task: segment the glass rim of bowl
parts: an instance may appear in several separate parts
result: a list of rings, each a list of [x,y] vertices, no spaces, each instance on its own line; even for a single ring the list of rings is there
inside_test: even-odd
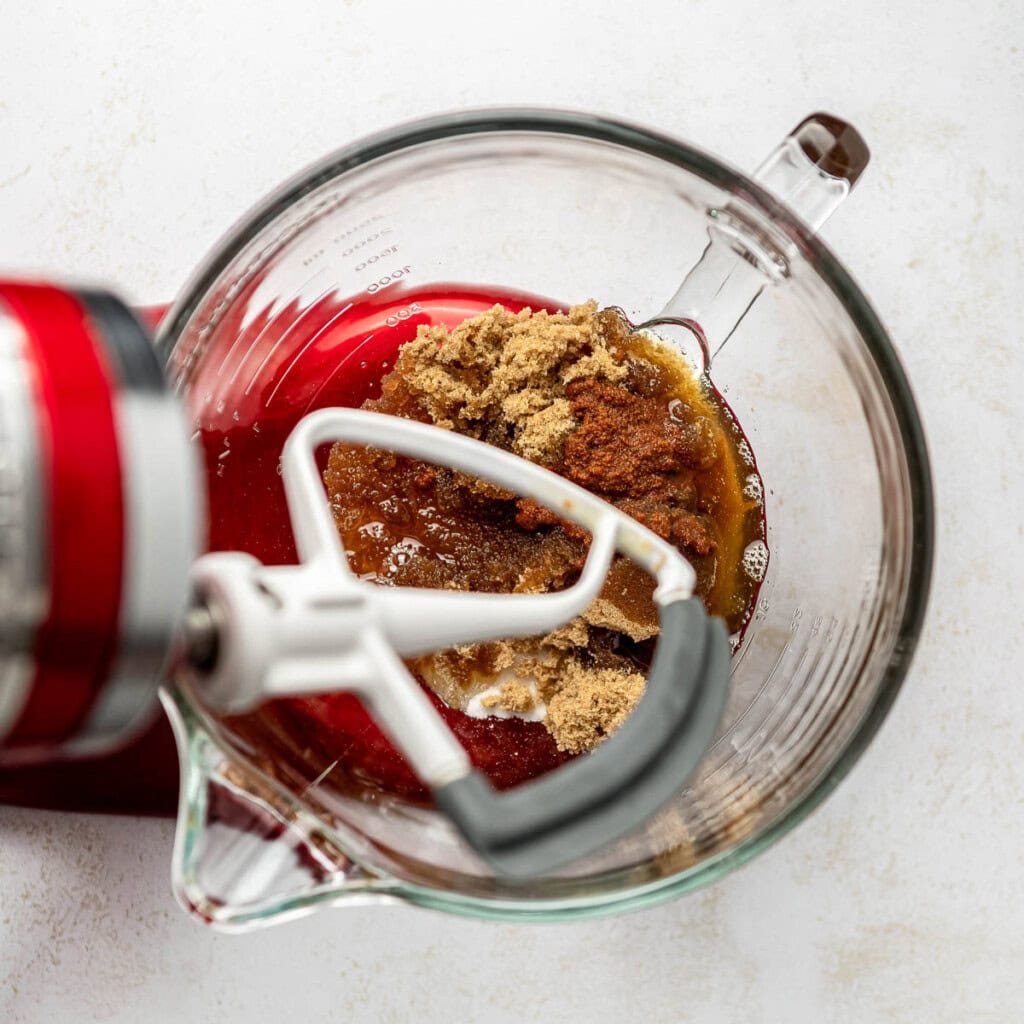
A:
[[[931,471],[923,428],[911,388],[891,340],[865,295],[834,254],[792,211],[749,177],[686,142],[616,118],[554,108],[502,107],[468,110],[422,118],[374,134],[339,149],[293,176],[249,211],[223,235],[184,286],[158,329],[157,347],[165,361],[205,297],[236,256],[267,226],[302,198],[354,169],[414,147],[461,136],[516,133],[560,135],[613,144],[671,163],[743,199],[795,241],[814,271],[839,300],[870,354],[892,407],[906,463],[911,507],[910,561],[903,612],[895,633],[892,652],[869,708],[831,765],[790,806],[780,811],[764,831],[746,836],[733,847],[678,873],[617,892],[606,892],[591,898],[559,898],[490,899],[429,888],[417,883],[398,881],[402,898],[412,903],[477,917],[564,919],[650,905],[712,882],[774,844],[814,811],[852,769],[883,723],[906,677],[924,623],[932,570],[935,528]]]

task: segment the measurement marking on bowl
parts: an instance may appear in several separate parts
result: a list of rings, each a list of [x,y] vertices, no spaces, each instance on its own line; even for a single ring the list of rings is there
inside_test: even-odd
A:
[[[267,332],[278,323],[278,318],[271,317],[258,333],[241,359],[237,361],[231,374],[224,386],[224,391],[230,391],[242,368],[253,353]],[[271,349],[271,353],[288,335],[304,317],[300,316],[289,326]],[[303,316],[333,293],[333,288],[329,288],[319,295],[305,312]],[[247,395],[252,386],[252,378],[245,392]],[[259,374],[258,368],[255,375]]]
[[[412,268],[411,265],[407,265],[395,269],[388,274],[384,275],[375,282],[371,282],[366,288],[367,293],[373,294],[395,283],[402,278],[410,276]]]
[[[249,395],[252,389],[259,380],[264,369],[276,351],[283,345],[286,340],[305,319],[310,316],[315,308],[329,296],[334,294],[333,288],[320,296],[299,316],[293,322],[269,349],[252,375],[245,389],[244,394]]]
[[[800,708],[800,715],[793,721],[791,714],[780,720],[771,737],[775,743],[777,756],[798,747],[804,735],[814,730],[820,716],[826,712],[843,669],[848,661],[849,651],[839,646],[828,645],[811,650],[796,668],[803,673],[803,677],[793,676],[799,691],[808,693],[806,701]],[[815,686],[808,685],[816,679]]]
[[[326,378],[314,394],[305,408],[304,414],[314,408],[320,396],[338,376],[345,366],[349,364],[358,353],[377,335],[375,331],[361,340],[352,351],[348,353],[342,361],[335,367],[333,372]]]
[[[712,750],[736,732],[737,728],[748,716],[775,678],[785,658],[792,650],[792,638],[780,651],[778,657],[766,675],[756,694],[741,714],[719,738],[713,746]],[[795,671],[799,669],[806,653],[801,651],[796,665],[787,677],[781,698],[775,702],[777,707],[793,688]],[[733,767],[743,752],[736,748],[734,755],[728,758],[708,775],[706,781],[710,780],[727,768]],[[756,730],[763,731],[772,721],[772,712],[768,713]],[[770,739],[779,728],[779,723],[774,723],[764,739]],[[752,756],[747,751],[739,764],[747,764]]]
[[[241,344],[245,334],[244,330],[240,330],[238,335],[232,343],[216,372],[217,377],[222,376],[237,348]],[[275,322],[272,316],[263,327],[258,331],[245,355],[242,359],[242,363],[255,345],[257,345],[263,336]],[[207,403],[212,397],[212,395],[206,395]]]
[[[354,303],[350,302],[323,324],[300,349],[279,377],[267,400],[266,404],[268,408],[286,378],[302,357],[315,342],[324,335],[335,322],[352,308]]]
[[[347,258],[353,255],[360,249],[376,241],[382,240],[383,236],[392,233],[390,228],[384,227],[356,243],[343,250],[341,254],[342,258]],[[392,246],[391,250],[397,249],[397,246]],[[338,244],[336,240],[331,244]],[[390,250],[385,250],[386,255]]]
[[[395,314],[389,315],[385,320],[385,325],[389,327],[395,327],[401,322],[409,319],[413,316],[423,312],[423,306],[418,302],[413,302],[409,306],[400,308]]]
[[[232,343],[224,357],[217,371],[218,376],[222,375],[238,346],[242,341],[245,331],[241,330],[238,336]],[[304,282],[298,290],[294,292],[283,306],[284,309],[313,282],[327,271],[328,267],[323,267]],[[267,323],[258,333],[253,343],[255,345],[274,321],[274,317],[269,317]],[[251,350],[251,346],[242,361],[243,363]],[[322,296],[314,301],[319,302]]]
[[[765,752],[770,750],[772,745],[780,735],[785,736],[783,732],[792,709],[788,702],[792,693],[801,691],[806,681],[805,665],[808,661],[809,651],[804,647],[796,657],[796,661],[789,673],[784,690],[766,716],[761,727],[762,741],[758,756],[764,756]],[[812,662],[812,668],[817,662],[816,654]],[[777,755],[779,750],[772,752]]]
[[[354,267],[354,272],[358,273],[370,267],[389,255],[397,254],[398,250],[398,245],[392,245],[368,257]]]
[[[767,672],[756,692],[739,715],[721,735],[716,743],[724,741],[733,735],[738,728],[746,719],[771,682],[790,648],[793,637],[792,634],[789,639],[779,650],[775,660]],[[756,642],[756,636],[745,644],[742,650],[747,652]]]

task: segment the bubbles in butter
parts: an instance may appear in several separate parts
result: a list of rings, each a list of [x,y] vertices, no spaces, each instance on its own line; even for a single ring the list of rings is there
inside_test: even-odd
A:
[[[763,485],[761,479],[755,472],[747,476],[744,482],[743,491],[744,497],[760,505],[763,501]]]
[[[766,544],[760,540],[756,540],[749,543],[742,554],[742,565],[745,572],[749,577],[758,582],[764,579],[769,560],[769,553]]]
[[[406,564],[422,549],[423,545],[418,539],[411,537],[405,537],[391,546],[386,561],[388,575],[394,575],[400,567]]]

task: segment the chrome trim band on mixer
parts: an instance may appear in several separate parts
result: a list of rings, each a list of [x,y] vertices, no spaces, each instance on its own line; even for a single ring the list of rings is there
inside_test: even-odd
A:
[[[125,305],[107,292],[76,292],[86,311],[96,339],[101,342],[117,382],[113,405],[121,460],[124,515],[124,550],[118,646],[107,682],[68,749],[75,753],[86,753],[115,735],[147,720],[155,706],[156,692],[172,641],[173,630],[184,612],[187,594],[187,572],[197,553],[199,521],[199,469],[189,442],[184,414],[165,383],[161,365],[146,331]]]
[[[39,450],[31,368],[26,357],[24,331],[5,305],[0,301],[0,742],[12,727],[26,701],[36,667],[30,653],[32,637],[43,617],[47,602],[44,493],[40,478],[42,462]]]

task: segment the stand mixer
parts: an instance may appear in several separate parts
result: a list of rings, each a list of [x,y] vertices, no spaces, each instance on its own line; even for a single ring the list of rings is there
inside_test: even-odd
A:
[[[0,287],[6,310],[10,435],[11,523],[10,592],[28,596],[11,609],[12,638],[4,665],[4,757],[11,760],[86,753],[118,741],[151,702],[163,663],[185,662],[208,707],[222,714],[247,710],[271,698],[345,689],[357,693],[479,853],[510,874],[541,874],[638,826],[677,792],[708,747],[723,706],[730,651],[723,626],[711,622],[694,596],[695,574],[677,550],[621,512],[559,476],[512,455],[438,428],[357,410],[327,409],[305,416],[284,447],[281,467],[300,565],[266,567],[247,554],[207,554],[191,570],[193,597],[181,617],[185,575],[195,549],[198,479],[175,403],[166,393],[155,353],[129,311],[105,294],[70,295],[52,289],[12,285]],[[664,637],[651,671],[648,691],[628,726],[594,755],[507,796],[496,796],[436,714],[400,659],[448,646],[548,632],[579,614],[596,598],[616,550],[653,574]],[[349,571],[313,457],[317,446],[338,441],[367,444],[451,466],[543,503],[592,533],[590,552],[578,582],[556,595],[502,595],[382,588],[356,579]],[[173,652],[170,632],[181,618],[183,651]]]
[[[249,554],[215,551],[198,558],[205,519],[216,512],[217,490],[203,475],[193,448],[197,389],[188,381],[218,320],[254,275],[218,292],[218,278],[231,258],[256,266],[290,241],[286,232],[252,256],[235,238],[213,258],[165,321],[159,354],[139,320],[111,294],[0,282],[0,488],[6,509],[0,575],[4,628],[0,657],[0,767],[7,779],[55,762],[89,763],[121,749],[151,721],[161,680],[172,679],[164,701],[174,717],[184,702],[211,720],[255,707],[271,697],[348,689],[359,698],[433,792],[435,802],[478,858],[510,883],[546,877],[642,826],[685,787],[720,733],[729,690],[730,650],[724,627],[707,616],[693,595],[694,571],[676,549],[591,494],[528,462],[444,430],[352,409],[321,407],[296,421],[281,452],[281,477],[299,565],[263,565]],[[509,793],[496,794],[477,773],[403,665],[401,657],[457,644],[544,632],[572,618],[595,597],[614,552],[626,555],[656,577],[662,632],[645,695],[629,721],[597,751]],[[351,577],[313,456],[320,445],[340,440],[388,449],[459,469],[532,498],[591,532],[591,549],[579,581],[566,591],[540,596],[466,594],[376,587]],[[697,339],[700,349],[719,351],[762,290],[788,274],[773,262],[780,241],[747,211],[758,194],[739,195],[711,211],[705,251],[666,305],[639,325],[683,346]],[[867,150],[853,128],[826,114],[804,120],[762,166],[755,180],[783,197],[813,232],[843,199],[867,164]],[[454,134],[559,132],[558,115],[468,116]],[[276,199],[302,209],[328,177],[314,170]],[[406,131],[401,146],[415,147],[437,129],[435,121]],[[394,137],[363,144],[369,161],[395,151]],[[297,217],[300,228],[332,208],[321,200]],[[274,201],[249,219],[250,232],[267,224]],[[369,295],[410,274],[378,276]],[[170,381],[191,390],[185,414]],[[202,916],[217,917],[190,895],[182,900]],[[248,912],[221,924],[251,923],[259,916]]]

